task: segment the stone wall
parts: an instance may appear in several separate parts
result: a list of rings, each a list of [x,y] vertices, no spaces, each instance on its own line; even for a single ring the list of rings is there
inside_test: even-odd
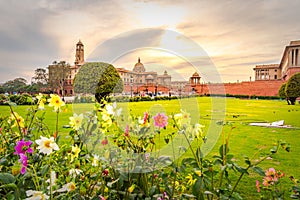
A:
[[[279,80],[275,80],[271,81],[269,80],[267,81],[257,81],[247,82],[235,83],[213,84],[203,84],[197,85],[193,87],[195,92],[199,94],[227,94],[236,95],[265,96],[278,96],[278,91],[280,87],[284,82],[285,81]]]

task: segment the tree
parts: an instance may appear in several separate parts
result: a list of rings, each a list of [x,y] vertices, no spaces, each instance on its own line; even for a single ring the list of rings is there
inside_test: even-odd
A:
[[[42,68],[38,68],[35,70],[35,74],[32,78],[33,82],[38,84],[39,85],[46,85],[48,82],[48,75],[46,69]]]
[[[286,99],[286,100],[288,104],[289,106],[290,104],[290,103],[289,99],[286,94],[285,89],[286,91],[286,83],[283,83],[280,88],[278,92],[280,98],[282,98]]]
[[[9,93],[18,92],[26,92],[27,82],[27,80],[23,78],[17,78],[13,80],[10,80],[4,83],[3,86],[2,85],[4,91]]]
[[[298,97],[300,97],[300,73],[296,73],[289,79],[286,85],[285,92],[292,105],[294,105],[297,98]]]
[[[51,90],[56,92],[56,91],[60,90],[61,91],[61,95],[64,96],[64,87],[66,79],[70,76],[71,72],[70,65],[64,61],[56,62],[55,60],[51,66],[50,64],[48,68],[49,74],[49,78],[48,83]]]
[[[123,91],[123,82],[114,66],[110,64],[101,62],[94,62],[92,63],[87,63],[82,66],[81,67],[74,80],[74,92],[77,93],[94,94],[98,102],[101,102],[102,99],[105,98],[114,92],[119,93]]]

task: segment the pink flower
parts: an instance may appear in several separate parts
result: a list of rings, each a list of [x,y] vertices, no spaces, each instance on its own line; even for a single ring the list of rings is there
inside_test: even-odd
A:
[[[33,153],[33,151],[30,147],[30,146],[32,143],[32,141],[24,141],[24,137],[22,140],[18,141],[16,147],[15,145],[15,150],[17,150],[13,153],[15,154],[19,154],[17,155],[23,154],[25,155],[27,153]]]
[[[21,174],[25,174],[27,165],[28,165],[28,159],[26,155],[24,154],[19,154],[20,158],[19,161],[22,165],[21,171],[20,172]]]
[[[147,112],[144,112],[143,123],[143,124],[147,124],[146,123],[148,119],[149,115]]]
[[[125,137],[129,137],[129,126],[127,124],[125,130],[124,135]]]
[[[163,113],[158,113],[157,115],[153,117],[154,121],[154,125],[158,127],[163,128],[167,126],[168,124],[168,117]]]
[[[273,185],[274,183],[271,177],[267,176],[265,177],[264,177],[263,181],[263,185],[266,187],[270,186],[268,185]]]
[[[265,173],[266,176],[273,177],[274,178],[276,176],[276,172],[274,168],[269,168]]]
[[[260,183],[257,179],[256,181],[256,184],[257,192],[260,192]]]
[[[99,195],[100,200],[106,200],[103,196]]]
[[[108,139],[105,137],[101,142],[102,145],[107,145],[108,143]]]

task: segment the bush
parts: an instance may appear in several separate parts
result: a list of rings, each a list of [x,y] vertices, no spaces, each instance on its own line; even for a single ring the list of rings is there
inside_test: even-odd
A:
[[[286,84],[285,92],[287,97],[290,101],[292,105],[294,105],[297,98],[298,97],[300,97],[300,73],[296,73],[298,74],[295,74],[291,77],[290,78]]]
[[[24,94],[10,95],[8,97],[11,102],[17,103],[15,104],[19,105],[31,105],[35,102],[34,101],[31,95],[30,95],[26,93],[22,93]]]
[[[4,105],[7,104],[8,98],[6,95],[2,94],[0,94],[0,105]]]

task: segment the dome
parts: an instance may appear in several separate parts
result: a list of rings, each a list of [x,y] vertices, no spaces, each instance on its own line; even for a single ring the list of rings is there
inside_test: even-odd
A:
[[[196,72],[191,76],[194,77],[200,77],[198,73]]]
[[[140,62],[140,58],[138,58],[138,62],[134,65],[133,72],[138,72],[138,73],[142,72],[146,72],[145,71],[144,65]]]
[[[146,79],[149,80],[153,80],[155,78],[153,76],[149,74],[150,75],[147,75]]]

